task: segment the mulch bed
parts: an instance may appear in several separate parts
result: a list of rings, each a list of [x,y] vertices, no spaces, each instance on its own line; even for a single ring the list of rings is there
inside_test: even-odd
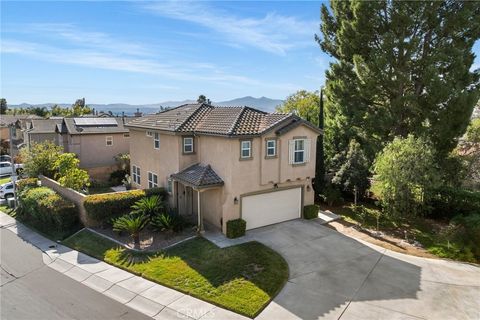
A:
[[[147,251],[158,251],[196,235],[196,227],[189,227],[178,233],[168,234],[164,232],[159,232],[148,229],[144,229],[140,234],[140,249]],[[121,233],[114,231],[110,228],[95,227],[91,229],[104,235],[114,239],[124,244],[130,248],[134,248],[134,244],[132,238],[124,232]]]

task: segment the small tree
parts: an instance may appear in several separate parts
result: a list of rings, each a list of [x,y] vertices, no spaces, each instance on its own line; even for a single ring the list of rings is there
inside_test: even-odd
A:
[[[0,114],[6,114],[8,109],[7,102],[5,98],[0,98]]]
[[[441,176],[436,166],[436,161],[432,149],[431,144],[423,139],[410,135],[406,138],[396,138],[383,149],[376,158],[374,165],[374,169],[375,175],[372,190],[379,199],[387,214],[396,215],[404,217],[410,215],[420,215],[428,210],[427,204],[432,196],[432,190],[439,186]]]
[[[138,249],[140,246],[140,232],[145,228],[148,223],[148,219],[143,215],[137,215],[127,214],[115,220],[113,226],[113,230],[118,231],[124,231],[128,233],[132,238],[134,242],[134,247]]]
[[[79,191],[86,186],[88,186],[90,178],[87,172],[79,168],[79,160],[74,153],[66,153],[59,155],[54,164],[54,168],[57,172],[55,173],[55,177],[59,183],[63,186]]]
[[[130,165],[130,154],[128,153],[121,153],[114,157],[120,170],[122,170],[126,171],[127,175],[129,173]]]
[[[357,195],[359,194],[363,196],[369,185],[368,177],[369,175],[369,162],[360,145],[355,139],[351,139],[349,146],[348,151],[344,160],[339,169],[336,173],[332,181],[334,183],[342,186],[345,191],[353,192],[356,206],[357,202]]]
[[[29,149],[25,148],[21,150],[20,155],[24,162],[24,171],[28,176],[32,177],[36,177],[41,174],[51,178],[54,178],[55,169],[54,168],[55,161],[57,160],[62,152],[62,147],[56,145],[50,141],[39,143],[33,143]]]

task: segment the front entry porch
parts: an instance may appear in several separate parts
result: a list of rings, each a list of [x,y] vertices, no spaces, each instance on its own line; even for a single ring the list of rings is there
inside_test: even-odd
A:
[[[196,224],[199,232],[204,232],[204,223],[205,215],[209,224],[220,225],[220,220],[217,203],[219,200],[220,190],[223,185],[223,181],[213,170],[209,165],[194,164],[177,173],[171,175],[173,182],[173,193],[174,205],[180,215],[184,216],[188,220]]]

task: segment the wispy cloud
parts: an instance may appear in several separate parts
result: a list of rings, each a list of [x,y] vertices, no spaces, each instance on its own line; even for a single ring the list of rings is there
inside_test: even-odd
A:
[[[283,55],[288,51],[296,47],[311,44],[317,23],[312,21],[302,21],[295,17],[280,15],[276,13],[269,13],[260,18],[243,18],[235,16],[227,12],[212,7],[205,3],[195,2],[184,2],[171,1],[167,2],[159,2],[143,4],[140,6],[150,12],[165,17],[186,21],[200,25],[224,36],[223,42],[231,46],[248,46],[276,54]]]

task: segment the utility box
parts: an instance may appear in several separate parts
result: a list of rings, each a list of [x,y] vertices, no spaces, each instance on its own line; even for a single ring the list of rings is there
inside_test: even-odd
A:
[[[15,207],[15,199],[13,198],[9,198],[8,197],[7,202],[8,207],[14,209]]]

